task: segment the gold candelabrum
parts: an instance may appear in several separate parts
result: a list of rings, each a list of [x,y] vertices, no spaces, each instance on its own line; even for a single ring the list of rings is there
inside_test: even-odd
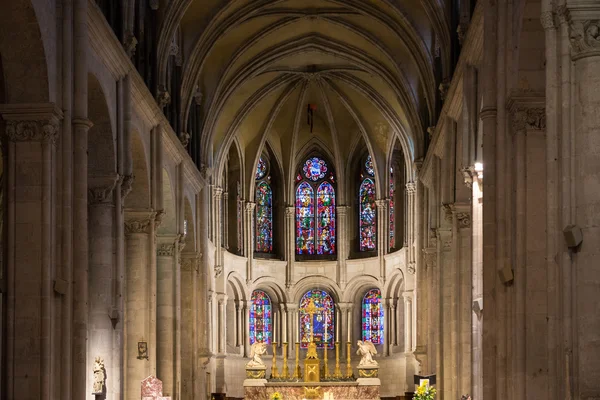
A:
[[[324,364],[323,375],[325,379],[329,378],[328,361],[328,351],[327,336],[327,332],[325,332],[324,335],[325,335],[324,352]]]
[[[335,363],[334,378],[338,379],[342,377],[340,365],[339,352],[339,347],[340,343],[339,342],[335,342],[336,361]]]
[[[347,342],[347,358],[346,377],[351,378],[353,375],[351,363],[351,342]]]
[[[296,351],[294,371],[293,374],[292,379],[300,380],[302,377],[301,371],[299,363],[299,358],[300,344],[299,342],[295,342],[295,349]]]
[[[272,345],[273,354],[273,358],[271,372],[271,378],[278,378],[279,376],[279,374],[277,369],[276,358],[276,352],[277,342],[273,342]]]
[[[284,341],[283,346],[283,367],[281,377],[284,379],[289,379],[288,359],[287,358],[288,343]]]

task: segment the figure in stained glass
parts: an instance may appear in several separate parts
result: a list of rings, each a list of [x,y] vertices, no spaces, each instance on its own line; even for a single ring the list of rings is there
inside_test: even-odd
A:
[[[395,248],[395,189],[395,185],[393,168],[390,168],[390,173],[389,196],[389,245],[390,249]]]
[[[374,344],[383,344],[384,312],[381,300],[381,291],[378,289],[371,289],[364,295],[362,303],[362,341],[370,341]]]
[[[306,177],[307,178],[313,181],[316,181],[325,177],[328,168],[324,160],[317,157],[312,157],[307,160],[304,165],[303,170]]]
[[[371,176],[373,176],[375,175],[373,162],[371,156],[367,156],[365,163],[365,169],[367,173]]]
[[[296,191],[296,250],[297,254],[314,254],[314,192],[311,186],[306,182],[302,182],[298,187]]]
[[[255,175],[255,179],[260,179],[264,177],[266,173],[267,169],[267,164],[265,160],[261,157],[260,156],[257,166]]]
[[[260,290],[256,290],[252,292],[251,301],[249,316],[250,345],[256,342],[271,344],[272,305],[269,296],[264,292]]]
[[[317,191],[317,211],[318,215],[317,224],[317,254],[335,254],[336,233],[335,226],[335,192],[332,185],[327,182],[323,182],[319,187]]]
[[[326,342],[329,349],[334,347],[334,301],[326,291],[314,289],[305,293],[300,302],[299,308],[300,320],[300,342],[302,348],[306,348],[310,340],[310,327],[311,329],[310,315],[305,311],[311,299],[312,299],[318,311],[313,316],[313,339],[319,348],[323,348]]]
[[[272,200],[272,190],[270,186],[267,182],[263,181],[257,185],[256,192],[256,235],[255,240],[257,252],[271,253],[273,249],[273,235]]]
[[[375,185],[372,179],[367,178],[362,181],[359,191],[359,201],[360,205],[359,216],[360,244],[360,251],[371,251],[376,249],[376,217],[375,194]]]

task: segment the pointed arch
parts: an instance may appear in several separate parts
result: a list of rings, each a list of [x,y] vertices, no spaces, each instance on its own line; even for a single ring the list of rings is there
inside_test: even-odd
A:
[[[255,235],[255,251],[259,252],[270,253],[273,251],[273,193],[271,187],[267,181],[261,181],[256,188],[255,201],[256,199],[256,219],[255,226],[256,230]],[[266,163],[262,165],[264,169],[262,171],[260,162],[256,174],[257,178],[260,172],[263,174],[259,177],[263,177],[266,172]]]
[[[374,182],[371,178],[367,177],[362,182],[359,189],[359,226],[360,242],[359,246],[361,251],[372,251],[376,249],[376,217],[375,194],[375,186]]]
[[[329,293],[323,290],[313,289],[307,292],[302,296],[299,306],[300,328],[300,342],[302,348],[307,348],[311,338],[316,343],[317,347],[323,348],[327,345],[328,348],[333,348],[334,344],[335,320],[334,322],[335,311],[333,298]],[[311,321],[307,308],[312,301],[318,311],[313,314],[313,320]]]
[[[384,324],[384,308],[382,302],[381,290],[374,288],[367,291],[362,300],[361,314],[362,316],[362,341],[370,341],[374,344],[383,344]]]
[[[270,344],[272,339],[272,303],[270,298],[267,293],[261,290],[254,290],[251,295],[249,317],[249,330],[250,344],[257,342]]]
[[[335,254],[336,244],[336,205],[335,190],[329,182],[325,181],[319,185],[317,192],[317,231],[316,250],[317,254]]]
[[[315,239],[314,234],[314,192],[311,185],[306,182],[302,182],[297,188],[296,193],[296,254],[314,254],[315,249],[314,244]]]

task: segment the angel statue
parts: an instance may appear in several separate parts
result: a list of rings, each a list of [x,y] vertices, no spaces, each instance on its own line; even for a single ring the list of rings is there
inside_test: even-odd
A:
[[[266,343],[256,342],[251,346],[250,356],[252,359],[247,363],[246,367],[258,367],[265,366],[264,362],[262,361],[261,356],[265,354],[267,350]]]
[[[378,366],[377,361],[373,360],[372,355],[377,354],[377,350],[371,341],[364,341],[358,340],[357,343],[358,349],[357,354],[361,356],[361,360],[358,366]]]

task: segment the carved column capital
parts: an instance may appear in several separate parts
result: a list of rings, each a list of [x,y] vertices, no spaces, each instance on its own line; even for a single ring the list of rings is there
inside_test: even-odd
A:
[[[94,176],[89,179],[88,190],[88,203],[91,205],[101,204],[112,203],[112,199],[111,196],[114,188],[119,180],[119,175],[115,174],[114,175],[100,176]]]
[[[124,37],[123,46],[129,58],[131,58],[135,55],[136,47],[138,43],[137,39],[132,31],[128,30],[125,35]]]
[[[158,105],[161,109],[171,103],[171,98],[170,94],[167,89],[164,85],[162,85],[158,87],[157,100]]]
[[[125,215],[125,234],[146,234],[150,233],[150,229],[151,225],[154,221],[157,212],[152,211],[148,211],[126,210]]]
[[[347,215],[347,212],[349,207],[344,205],[342,205],[336,207],[336,212],[339,217]]]
[[[569,34],[571,46],[571,56],[574,61],[587,57],[600,56],[600,19],[588,20],[577,20],[569,22]]]
[[[44,104],[5,104],[0,106],[0,114],[6,123],[5,128],[5,135],[9,141],[16,142],[35,141],[55,144],[59,133],[59,123],[63,116],[62,112],[54,103],[48,103]]]
[[[254,210],[256,205],[254,202],[246,202],[245,205],[245,210],[247,213],[251,213],[255,211]]]
[[[120,177],[121,187],[121,196],[123,201],[132,190],[135,179],[135,175],[131,174],[127,175],[124,175]]]
[[[411,181],[411,182],[406,183],[406,192],[410,195],[416,193],[417,188],[417,184],[416,183]]]
[[[216,200],[220,200],[222,198],[223,190],[221,187],[217,186],[216,186],[214,187],[213,188],[213,196]]]
[[[159,0],[149,0],[149,5],[151,9],[157,11],[159,7]]]
[[[285,208],[285,213],[286,217],[291,218],[293,218],[295,215],[295,207],[293,206],[288,206],[286,207]]]
[[[191,134],[187,132],[184,132],[182,131],[179,136],[179,139],[184,148],[187,148],[188,144],[189,145],[191,138]]]
[[[511,110],[512,116],[512,129],[513,133],[525,133],[529,130],[536,130],[541,131],[546,129],[545,107],[529,107],[519,106]]]
[[[157,246],[157,256],[160,257],[173,257],[175,253],[175,243],[162,243]]]
[[[387,201],[384,199],[377,199],[379,200],[375,200],[375,202],[376,206],[380,209],[385,207],[387,205]]]
[[[437,252],[435,248],[426,248],[422,250],[423,254],[423,259],[425,266],[427,269],[431,268],[435,268],[437,265]]]
[[[545,30],[551,29],[555,29],[556,28],[555,19],[555,13],[552,11],[546,11],[541,13],[541,15],[540,20],[541,24]]]
[[[181,258],[181,270],[184,271],[194,271],[198,272],[198,268],[200,259],[199,255],[195,254],[191,255],[182,255]]]

